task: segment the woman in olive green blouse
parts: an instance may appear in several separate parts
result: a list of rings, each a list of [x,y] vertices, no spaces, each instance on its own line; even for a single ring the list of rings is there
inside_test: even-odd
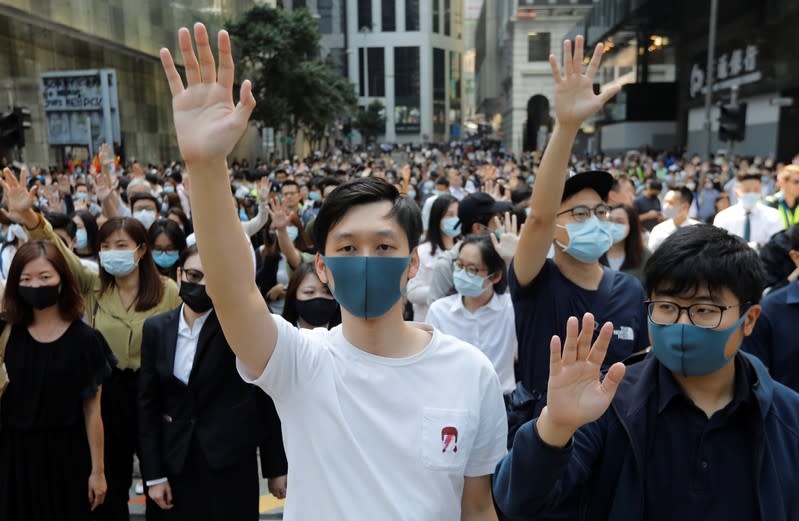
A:
[[[100,249],[100,273],[96,274],[87,269],[76,255],[63,243],[43,216],[32,211],[36,197],[25,188],[26,176],[24,171],[19,182],[9,171],[5,176],[9,218],[27,227],[30,240],[44,239],[55,244],[67,261],[85,300],[88,323],[103,335],[119,363],[104,386],[101,406],[105,429],[105,467],[108,486],[108,495],[105,504],[95,512],[96,519],[109,520],[128,520],[128,493],[132,479],[133,455],[136,449],[137,431],[136,415],[138,371],[140,364],[142,329],[144,321],[150,317],[175,309],[181,302],[176,284],[171,280],[159,274],[152,258],[145,228],[139,221],[131,218],[112,218],[101,227],[98,237]]]

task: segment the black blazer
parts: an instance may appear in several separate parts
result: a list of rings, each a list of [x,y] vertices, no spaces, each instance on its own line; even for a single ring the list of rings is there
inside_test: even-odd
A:
[[[256,446],[260,446],[260,452],[263,476],[269,478],[286,474],[287,466],[278,416],[270,398],[258,388],[243,381],[237,372],[234,355],[225,338],[215,312],[211,312],[200,333],[193,366],[187,386],[173,375],[181,307],[151,318],[144,322],[139,377],[138,401],[140,454],[143,478],[147,481],[179,474],[184,467],[191,443],[197,443],[212,469],[222,469],[239,462],[242,458],[255,457]]]

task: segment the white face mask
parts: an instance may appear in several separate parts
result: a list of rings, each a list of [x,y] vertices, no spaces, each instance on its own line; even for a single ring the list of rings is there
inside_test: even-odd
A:
[[[133,213],[133,218],[134,218],[141,222],[145,229],[149,230],[150,226],[155,222],[156,218],[156,212],[148,209],[143,209],[145,210],[140,210]]]
[[[761,193],[744,193],[740,198],[743,208],[747,210],[751,210],[755,208],[761,197]]]

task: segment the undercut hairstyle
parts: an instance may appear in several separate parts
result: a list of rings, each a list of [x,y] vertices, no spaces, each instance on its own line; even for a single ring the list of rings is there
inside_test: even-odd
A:
[[[456,198],[448,194],[444,194],[436,197],[431,207],[427,232],[425,238],[425,242],[430,242],[431,246],[431,255],[434,255],[438,249],[445,250],[441,226],[441,221],[448,210],[450,205],[457,202]]]
[[[753,181],[761,182],[761,176],[759,171],[755,170],[750,170],[745,172],[741,172],[736,175],[736,181],[739,183],[752,180]]]
[[[393,218],[406,233],[410,251],[414,250],[418,245],[423,231],[421,213],[417,204],[405,197],[402,197],[396,187],[383,179],[370,177],[352,180],[344,183],[330,193],[321,207],[314,225],[315,242],[320,253],[324,255],[329,231],[354,207],[386,201],[393,205],[388,215]]]
[[[488,270],[489,276],[493,276],[499,273],[501,276],[500,280],[494,283],[493,286],[495,293],[502,294],[507,290],[508,284],[507,269],[506,264],[493,245],[488,234],[483,233],[467,235],[463,240],[461,248],[466,245],[471,244],[476,246],[480,252],[481,257]]]
[[[760,301],[766,282],[766,273],[758,254],[742,239],[724,230],[708,224],[697,225],[680,228],[667,238],[648,260],[644,273],[644,285],[649,298],[656,292],[661,295],[686,297],[690,298],[704,287],[712,294],[724,288],[729,289],[738,299],[742,306],[741,313],[745,311],[745,305],[754,305]]]
[[[24,269],[29,263],[39,258],[44,258],[51,264],[60,277],[60,289],[57,302],[59,313],[64,320],[72,322],[81,319],[84,313],[84,302],[79,290],[77,282],[65,259],[55,245],[46,241],[39,240],[28,242],[21,246],[17,251],[10,265],[6,287],[3,297],[3,305],[7,322],[26,326],[31,324],[33,320],[33,310],[31,306],[24,302],[20,295],[19,289],[21,276]]]
[[[146,311],[158,305],[164,296],[164,283],[151,255],[152,251],[145,228],[137,219],[125,217],[115,217],[110,219],[100,228],[98,236],[98,245],[100,245],[116,232],[121,231],[127,235],[142,250],[142,256],[138,264],[139,272],[139,286],[134,310],[139,311]],[[103,295],[112,288],[116,286],[116,279],[102,267],[101,263],[99,272],[101,284],[99,296]]]
[[[691,205],[694,199],[694,195],[692,191],[688,187],[683,184],[678,184],[680,185],[675,185],[669,188],[670,191],[674,191],[679,193],[682,204],[686,204]]]

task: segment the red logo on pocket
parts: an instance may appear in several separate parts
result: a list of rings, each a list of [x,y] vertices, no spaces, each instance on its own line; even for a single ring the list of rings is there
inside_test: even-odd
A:
[[[442,452],[446,452],[452,444],[452,452],[457,453],[458,431],[456,427],[450,426],[442,428],[441,433],[442,442],[443,446]]]

